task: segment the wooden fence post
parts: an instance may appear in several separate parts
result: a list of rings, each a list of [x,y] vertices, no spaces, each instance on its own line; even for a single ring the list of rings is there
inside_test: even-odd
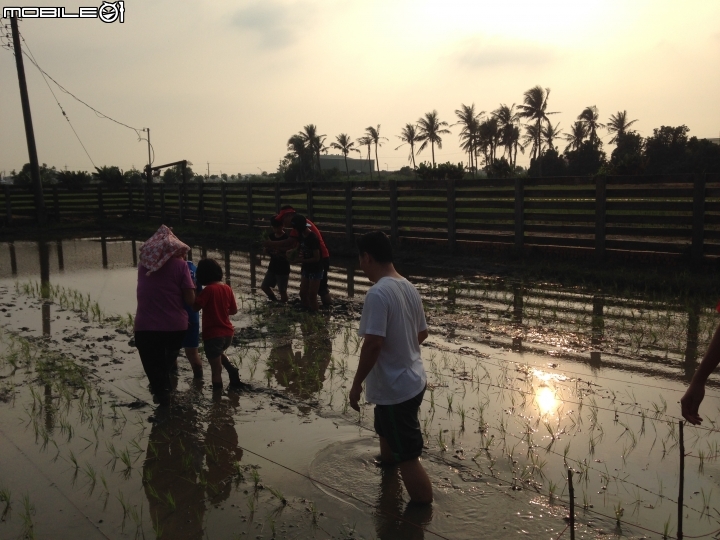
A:
[[[102,184],[98,184],[97,189],[97,197],[98,209],[99,217],[100,221],[103,221],[105,217],[104,209],[103,190]]]
[[[390,217],[391,239],[392,245],[397,245],[398,241],[398,201],[397,180],[392,179],[389,180],[390,202]]]
[[[275,205],[275,211],[277,215],[280,212],[281,202],[281,196],[280,183],[276,181],[274,189]]]
[[[60,212],[59,195],[57,186],[53,186],[52,191],[53,189],[53,196],[54,212],[56,220],[57,221],[61,220],[60,219]]]
[[[352,181],[347,181],[345,188],[345,195],[346,217],[346,238],[347,242],[351,245],[354,241],[353,230],[353,214],[352,185]]]
[[[221,182],[221,198],[222,220],[222,224],[224,231],[228,226],[228,220],[227,197],[227,186],[225,182]]]
[[[10,225],[12,218],[12,208],[11,193],[11,189],[9,185],[4,186],[5,205],[6,221],[7,225]]]
[[[183,206],[184,204],[183,200],[184,200],[183,194],[184,188],[184,184],[179,184],[178,187],[178,216],[180,223],[184,223],[184,210]]]
[[[144,205],[144,209],[145,217],[148,218],[150,217],[149,200],[149,192],[148,188],[146,184],[143,184]]]
[[[198,183],[198,217],[201,224],[205,225],[204,201],[204,183],[201,179]]]
[[[313,205],[314,200],[313,191],[313,184],[310,180],[307,184],[306,207],[307,205],[307,215],[313,222],[315,219]]]
[[[160,205],[160,210],[161,220],[164,224],[166,215],[165,212],[165,184],[161,183],[159,187]]]
[[[455,252],[456,244],[456,199],[455,180],[450,178],[447,182],[447,212],[448,210],[447,221],[448,237],[449,249],[451,253]]]
[[[605,256],[606,236],[606,216],[607,194],[607,179],[605,175],[595,176],[596,192],[595,219],[595,255],[597,260],[603,260]]]
[[[701,261],[703,257],[704,231],[705,198],[706,182],[706,174],[695,174],[694,179],[693,208],[692,243],[691,252],[693,262],[697,263]]]
[[[524,242],[524,183],[522,178],[516,178],[515,181],[515,238],[515,250],[518,255],[522,254]]]
[[[251,231],[254,227],[253,206],[253,196],[252,185],[249,181],[246,187],[247,193],[247,210],[248,226]]]

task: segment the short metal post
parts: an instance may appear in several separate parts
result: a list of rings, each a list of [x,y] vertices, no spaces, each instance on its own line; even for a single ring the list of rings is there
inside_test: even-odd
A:
[[[677,540],[683,540],[683,519],[684,497],[684,460],[685,456],[684,437],[684,423],[681,419],[679,422],[679,437],[680,459],[679,484],[678,509]]]
[[[568,475],[569,497],[569,517],[570,539],[575,540],[575,509],[574,494],[573,477],[573,473],[572,469],[568,468]]]

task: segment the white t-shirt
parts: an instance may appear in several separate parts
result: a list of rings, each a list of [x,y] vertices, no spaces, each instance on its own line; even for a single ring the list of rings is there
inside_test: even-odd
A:
[[[422,362],[418,334],[427,329],[427,325],[420,296],[414,286],[408,280],[388,277],[383,277],[367,292],[358,332],[361,337],[369,334],[384,337],[384,343],[376,363],[368,375],[366,381],[366,398],[368,402],[383,405],[397,404],[412,398],[422,391],[426,384],[427,378]]]

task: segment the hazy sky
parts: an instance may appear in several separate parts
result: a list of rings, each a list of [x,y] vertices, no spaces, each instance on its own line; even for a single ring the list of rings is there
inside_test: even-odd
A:
[[[130,0],[125,3],[125,23],[104,24],[98,20],[21,20],[20,29],[40,65],[68,90],[104,113],[134,127],[150,127],[156,164],[188,158],[196,171],[218,173],[275,171],[289,137],[312,122],[330,143],[342,131],[357,139],[367,126],[381,124],[381,134],[391,139],[379,150],[380,168],[396,169],[407,163],[407,150],[395,151],[401,127],[435,108],[452,125],[461,102],[489,112],[501,104],[521,103],[523,92],[536,84],[551,88],[550,110],[561,112],[552,118],[566,130],[585,106],[596,105],[604,122],[614,112],[626,109],[640,134],[647,135],[657,126],[686,124],[697,137],[720,137],[720,2],[713,0],[468,1],[385,0],[347,1]],[[26,60],[26,70],[40,162],[62,168],[92,170],[91,163],[66,122],[39,72]],[[142,167],[147,161],[147,147],[132,131],[101,118],[52,86],[95,164]],[[8,50],[0,50],[0,171],[20,168],[28,160],[14,57]],[[457,126],[436,154],[436,160],[459,162],[464,157],[458,147]],[[97,6],[101,1],[76,2],[4,0],[4,5]],[[429,148],[419,159],[430,159]]]

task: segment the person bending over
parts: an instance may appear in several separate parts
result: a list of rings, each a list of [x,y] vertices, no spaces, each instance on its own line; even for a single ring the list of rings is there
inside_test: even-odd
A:
[[[270,261],[264,278],[261,287],[263,291],[272,302],[277,300],[272,288],[277,287],[280,297],[281,303],[288,303],[287,289],[290,271],[290,265],[283,250],[267,247],[264,249],[270,257]],[[273,242],[281,242],[286,240],[290,237],[284,232],[282,221],[275,216],[270,219],[271,227],[271,233],[268,239]]]
[[[720,325],[715,331],[710,344],[698,368],[695,373],[687,390],[681,400],[681,407],[682,415],[686,420],[692,424],[697,425],[701,424],[703,420],[699,413],[699,407],[704,398],[706,382],[711,374],[717,367],[720,363]]]
[[[304,216],[297,214],[292,218],[292,224],[293,228],[298,234],[300,240],[299,251],[300,256],[298,260],[301,264],[301,272],[300,295],[302,306],[312,312],[317,312],[319,308],[317,300],[318,291],[321,285],[324,273],[321,257],[320,244],[318,238],[311,230]]]
[[[364,235],[358,241],[360,268],[374,285],[367,292],[358,332],[364,338],[358,367],[349,396],[351,406],[358,411],[363,382],[365,382],[366,400],[376,405],[374,411],[374,427],[379,437],[382,463],[389,465],[398,465],[403,482],[412,502],[430,504],[433,499],[431,482],[419,459],[422,453],[423,441],[418,415],[425,391],[427,379],[421,358],[420,345],[429,335],[420,296],[414,286],[396,271],[393,264],[391,243],[387,236],[378,230]]]

